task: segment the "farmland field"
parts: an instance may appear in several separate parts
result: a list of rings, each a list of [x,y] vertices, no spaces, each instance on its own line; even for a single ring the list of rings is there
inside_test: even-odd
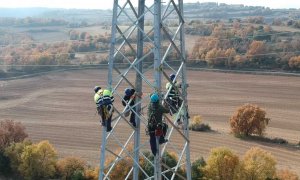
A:
[[[230,135],[228,119],[238,107],[246,103],[255,103],[266,110],[268,116],[271,120],[266,132],[266,136],[272,138],[278,137],[288,140],[292,145],[300,142],[300,77],[295,77],[237,74],[197,71],[188,71],[189,86],[188,93],[190,116],[202,115],[204,122],[209,124],[214,131],[209,133],[195,132],[190,133],[192,159],[202,156],[207,159],[211,148],[222,146],[229,147],[242,156],[250,147],[258,146],[270,152],[276,157],[279,169],[286,168],[294,170],[300,175],[300,149],[294,146],[280,145],[262,142],[240,140]],[[48,139],[55,147],[61,156],[73,155],[81,157],[93,164],[99,163],[101,132],[93,101],[93,87],[98,84],[106,85],[107,70],[80,70],[66,72],[52,73],[36,77],[6,81],[0,81],[0,120],[9,119],[20,121],[25,125],[31,139],[38,141]],[[128,134],[126,128],[120,128],[115,132],[119,135]],[[150,93],[149,89],[145,88],[145,94]],[[121,104],[117,99],[115,104]],[[144,134],[141,139],[147,139]],[[175,137],[174,142],[177,142]]]

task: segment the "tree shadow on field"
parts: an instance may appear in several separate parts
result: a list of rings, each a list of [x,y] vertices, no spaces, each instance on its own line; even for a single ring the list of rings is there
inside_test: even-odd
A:
[[[237,137],[245,141],[252,142],[254,142],[265,146],[269,146],[271,145],[277,147],[283,148],[292,151],[299,151],[300,153],[300,146],[298,144],[294,144],[290,143],[286,140],[282,138],[272,138],[260,136],[251,135],[253,136],[247,136]]]

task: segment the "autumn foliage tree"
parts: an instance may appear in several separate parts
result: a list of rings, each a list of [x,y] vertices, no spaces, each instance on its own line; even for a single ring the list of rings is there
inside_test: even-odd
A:
[[[230,119],[229,122],[230,120],[231,131],[237,136],[242,136],[257,135],[262,136],[265,130],[265,129],[268,124],[270,120],[269,118],[266,118],[266,114],[265,110],[262,109],[256,105],[250,104],[245,104],[237,109],[236,111]]]
[[[243,159],[243,172],[245,176],[246,179],[261,179],[274,178],[276,174],[276,161],[274,157],[268,152],[260,148],[256,147],[254,147],[247,151]]]
[[[98,180],[99,174],[99,167],[94,167],[96,168],[89,168],[85,169],[84,175],[84,179],[87,180]]]
[[[28,135],[25,131],[25,127],[19,122],[15,122],[12,120],[6,120],[0,122],[0,150],[2,150],[9,146],[11,143],[15,142],[15,143],[23,141]]]
[[[253,41],[250,45],[248,51],[247,50],[247,55],[250,56],[258,55],[266,53],[267,49],[265,42],[261,41]]]
[[[282,169],[284,170],[278,170],[276,173],[276,177],[280,179],[281,180],[299,180],[299,179],[298,175],[294,172],[291,171],[287,169]]]
[[[74,178],[76,175],[76,173],[81,173],[83,176],[86,166],[86,162],[79,158],[75,157],[67,157],[63,159],[62,159],[57,162],[56,167],[58,172],[62,178],[62,179],[66,179],[66,180],[70,179],[74,179]]]
[[[291,57],[288,63],[290,68],[293,69],[300,69],[300,56],[293,56],[295,57]]]
[[[222,180],[229,180],[238,179],[239,163],[240,165],[239,159],[240,158],[236,155],[230,150],[228,148],[220,147],[221,148],[216,148],[212,149],[209,158],[208,156],[207,164],[204,168],[205,176],[207,179]]]
[[[15,122],[12,120],[3,120],[5,121],[0,121],[0,174],[8,175],[11,171],[12,170],[10,166],[11,162],[11,161],[7,155],[5,153],[5,149],[11,145],[11,144],[23,141],[28,135],[27,134],[25,131],[25,127],[19,122]]]

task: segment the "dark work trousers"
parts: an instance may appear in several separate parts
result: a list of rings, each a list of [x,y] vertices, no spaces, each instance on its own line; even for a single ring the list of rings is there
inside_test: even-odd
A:
[[[131,109],[133,109],[131,112],[130,118],[130,122],[135,128],[136,126],[135,117],[135,113],[133,111],[137,112],[136,111],[136,108],[135,107]]]
[[[156,139],[156,137],[154,132],[151,132],[150,135],[150,143],[152,154],[155,156],[157,152]]]
[[[112,130],[111,122],[112,118],[112,116],[111,116],[106,120],[104,121],[105,125],[103,126],[106,126],[106,131],[109,132]]]
[[[151,150],[154,156],[155,156],[157,152],[156,137],[158,136],[155,136],[155,132],[152,131],[149,135],[150,135],[150,142]],[[165,137],[167,132],[168,126],[165,124],[162,130],[163,130],[163,136],[160,136],[159,139],[159,144],[162,144],[166,142]]]
[[[169,98],[167,98],[167,103],[169,107],[170,111],[172,115],[178,112],[178,103],[176,99],[175,101]]]

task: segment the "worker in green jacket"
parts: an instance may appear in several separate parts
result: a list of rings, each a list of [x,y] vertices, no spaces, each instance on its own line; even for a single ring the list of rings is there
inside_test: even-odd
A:
[[[150,103],[148,107],[148,132],[150,136],[150,144],[153,155],[156,155],[157,152],[156,137],[159,137],[159,144],[162,144],[166,142],[165,136],[167,131],[167,124],[162,122],[163,114],[168,113],[169,113],[169,109],[164,107],[160,104],[159,97],[157,93],[153,93],[150,97]]]

